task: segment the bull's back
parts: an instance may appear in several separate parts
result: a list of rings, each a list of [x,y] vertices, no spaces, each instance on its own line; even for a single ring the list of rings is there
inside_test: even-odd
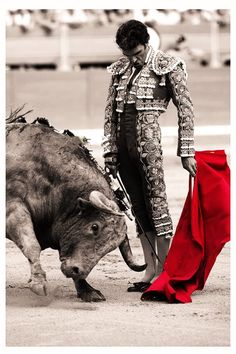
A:
[[[59,189],[59,187],[68,185],[80,188],[84,197],[87,190],[97,189],[103,192],[109,197],[111,197],[111,191],[106,180],[94,162],[88,155],[81,145],[81,140],[77,137],[71,137],[58,133],[51,128],[41,125],[16,123],[7,125],[6,150],[7,184],[8,196],[12,194],[23,194],[34,195],[39,198],[50,194],[51,190]]]

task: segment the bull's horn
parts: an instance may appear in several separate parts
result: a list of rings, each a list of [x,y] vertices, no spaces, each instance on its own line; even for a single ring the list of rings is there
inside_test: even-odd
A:
[[[147,265],[148,264],[140,265],[136,264],[133,257],[129,242],[127,235],[126,236],[125,238],[119,246],[120,251],[126,263],[131,269],[135,271],[140,272],[146,269]]]
[[[92,191],[89,196],[89,200],[93,206],[102,210],[109,213],[120,216],[123,216],[123,213],[119,212],[118,207],[115,202],[109,199],[102,193],[98,191]]]

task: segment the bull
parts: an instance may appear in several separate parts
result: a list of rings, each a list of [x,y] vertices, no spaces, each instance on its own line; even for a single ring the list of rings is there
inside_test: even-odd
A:
[[[32,291],[39,295],[47,295],[47,285],[46,274],[40,263],[40,251],[49,248],[58,250],[61,263],[61,270],[65,276],[73,280],[79,298],[84,301],[104,301],[106,297],[98,290],[93,288],[86,280],[87,276],[102,257],[118,247],[127,265],[134,271],[143,271],[147,265],[139,265],[135,263],[130,247],[127,235],[127,228],[124,215],[119,208],[109,181],[79,137],[59,133],[48,124],[28,124],[23,117],[12,114],[6,122],[6,231],[7,238],[13,241],[20,249],[29,262],[31,275],[30,274],[29,286]]]

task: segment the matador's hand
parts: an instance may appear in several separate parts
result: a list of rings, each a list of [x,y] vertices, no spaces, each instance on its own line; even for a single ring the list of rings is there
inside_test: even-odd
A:
[[[193,178],[194,177],[195,177],[197,169],[197,164],[195,158],[190,156],[191,157],[181,157],[181,160],[183,168],[187,170]]]
[[[115,154],[111,154],[113,155],[109,155],[105,156],[105,170],[115,178],[117,177],[117,155]]]

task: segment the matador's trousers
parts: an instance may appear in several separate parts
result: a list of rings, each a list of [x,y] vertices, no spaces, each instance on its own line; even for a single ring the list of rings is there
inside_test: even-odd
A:
[[[147,172],[145,172],[145,168],[140,158],[140,154],[138,150],[137,138],[137,111],[134,104],[126,104],[120,118],[120,126],[118,140],[118,159],[120,176],[128,194],[129,194],[136,220],[137,228],[138,233],[152,231],[156,231],[157,236],[172,236],[172,222],[169,214],[165,192],[163,195],[163,187],[166,188],[162,177],[160,184],[150,185],[150,182],[147,178]],[[164,177],[162,161],[162,156],[161,158],[161,163],[158,164],[158,175]],[[152,203],[154,200],[154,206]]]

